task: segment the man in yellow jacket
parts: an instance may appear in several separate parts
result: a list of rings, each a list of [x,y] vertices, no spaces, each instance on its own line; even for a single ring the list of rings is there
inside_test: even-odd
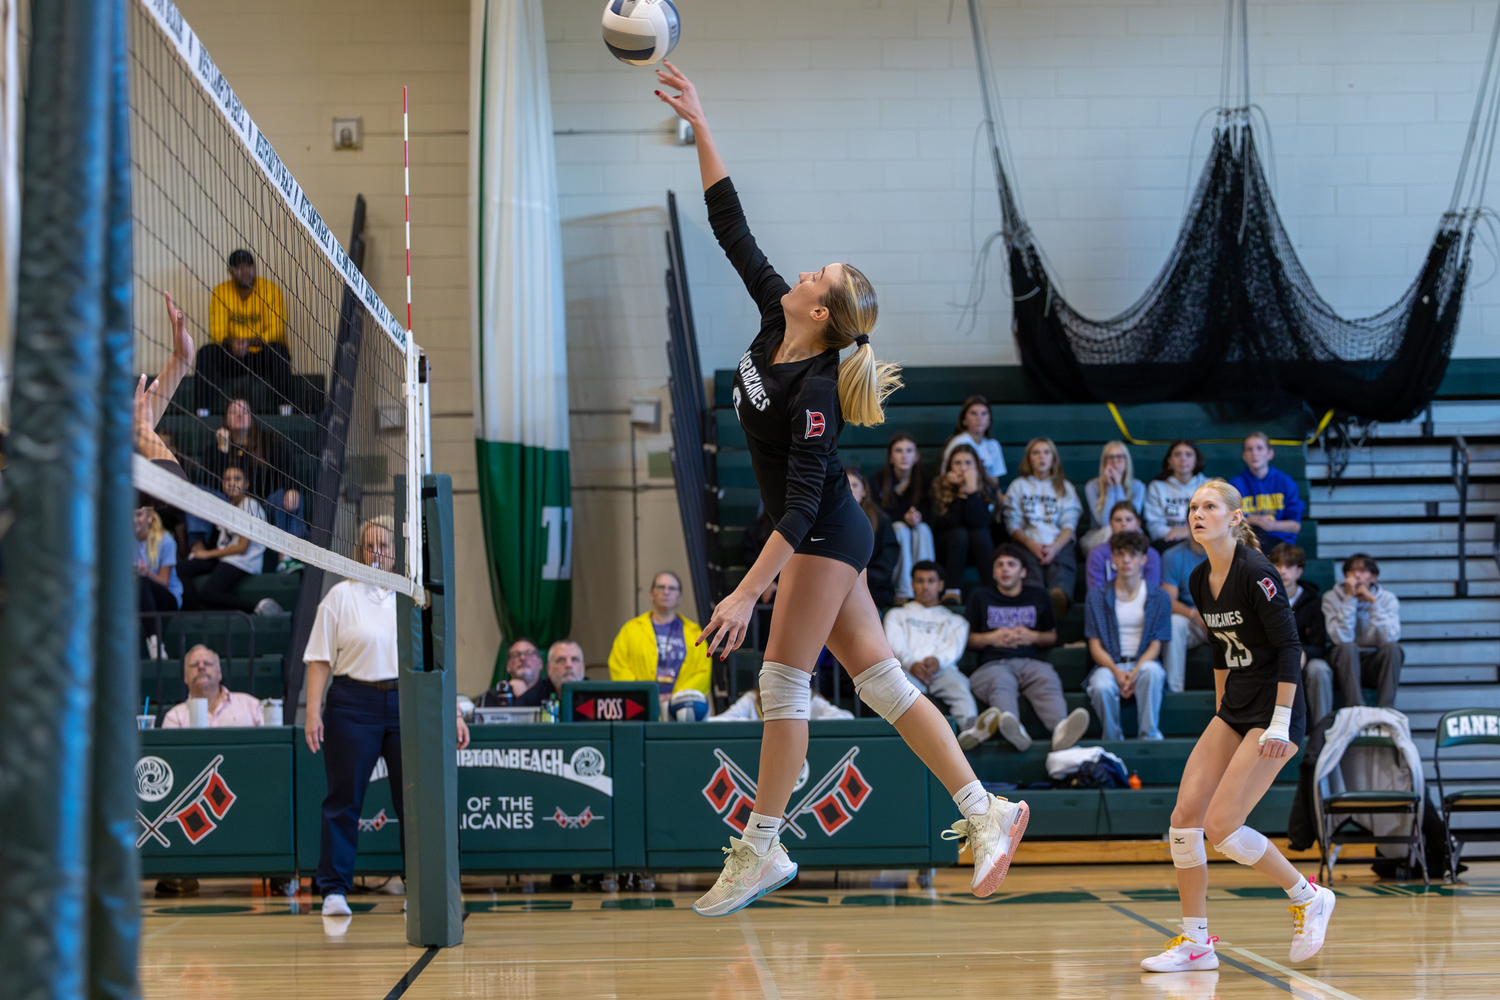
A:
[[[658,684],[663,718],[667,717],[667,704],[674,693],[694,688],[709,697],[711,669],[706,647],[695,644],[701,632],[700,626],[677,613],[682,591],[680,580],[674,573],[665,570],[654,577],[651,589],[652,610],[626,622],[615,638],[608,659],[611,680],[655,680]]]
[[[233,251],[226,260],[230,278],[216,286],[211,293],[209,324],[210,341],[199,350],[196,361],[195,407],[202,415],[217,404],[217,396],[245,387],[232,385],[238,380],[265,383],[279,407],[291,406],[291,374],[286,331],[287,310],[281,289],[273,282],[258,275],[254,256],[244,248]]]

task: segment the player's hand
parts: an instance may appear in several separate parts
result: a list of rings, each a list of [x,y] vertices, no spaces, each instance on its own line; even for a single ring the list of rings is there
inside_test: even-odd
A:
[[[172,330],[173,339],[172,343],[174,356],[189,367],[194,363],[194,349],[191,335],[186,332],[185,313],[176,306],[169,292],[164,292],[167,314]]]
[[[711,620],[704,628],[695,645],[706,644],[709,658],[719,652],[721,660],[726,660],[729,654],[741,645],[745,637],[749,620],[754,608],[756,595],[744,595],[738,588],[716,606]]]
[[[305,728],[305,738],[308,746],[313,753],[317,753],[324,739],[324,727],[320,711],[309,710],[306,715]],[[465,729],[464,734],[466,739],[467,734]]]
[[[1259,757],[1263,759],[1280,759],[1289,757],[1296,752],[1296,747],[1291,743],[1282,739],[1270,738],[1259,744]]]
[[[670,61],[663,60],[662,64],[664,68],[656,70],[658,81],[661,85],[679,90],[680,94],[674,96],[657,89],[656,96],[696,129],[704,122],[705,116],[694,84]]]

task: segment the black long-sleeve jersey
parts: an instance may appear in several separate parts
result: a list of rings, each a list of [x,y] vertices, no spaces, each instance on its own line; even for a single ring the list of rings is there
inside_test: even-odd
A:
[[[1261,553],[1241,543],[1237,544],[1231,567],[1217,598],[1212,597],[1209,581],[1211,566],[1207,559],[1192,571],[1188,587],[1210,635],[1216,668],[1229,670],[1218,714],[1231,724],[1265,726],[1272,718],[1280,681],[1298,684],[1292,708],[1291,732],[1298,735],[1305,730],[1305,703],[1301,683],[1301,647],[1296,620],[1285,595],[1280,574]]]
[[[747,439],[753,470],[765,507],[780,533],[795,550],[817,523],[835,520],[834,511],[853,498],[835,446],[843,424],[838,395],[839,350],[831,348],[816,356],[791,363],[771,364],[785,334],[786,322],[781,299],[791,288],[766,259],[753,237],[731,180],[725,177],[704,192],[711,227],[726,256],[739,273],[761,313],[761,329],[738,364],[733,393],[734,407]]]

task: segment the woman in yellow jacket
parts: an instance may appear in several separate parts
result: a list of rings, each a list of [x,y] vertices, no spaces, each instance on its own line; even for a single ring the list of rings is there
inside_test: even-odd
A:
[[[696,689],[708,697],[711,678],[711,668],[706,646],[696,645],[701,627],[676,612],[681,596],[681,582],[675,574],[664,570],[655,576],[651,589],[652,610],[626,622],[614,640],[608,660],[611,680],[654,680],[658,683],[663,717],[667,715],[666,706],[672,695],[683,690]]]

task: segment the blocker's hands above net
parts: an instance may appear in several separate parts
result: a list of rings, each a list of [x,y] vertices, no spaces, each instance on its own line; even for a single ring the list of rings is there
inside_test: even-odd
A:
[[[659,83],[665,86],[678,89],[681,93],[675,96],[659,90],[654,92],[662,102],[667,104],[683,119],[698,129],[704,118],[704,113],[694,84],[672,63],[664,60],[656,73]]]

